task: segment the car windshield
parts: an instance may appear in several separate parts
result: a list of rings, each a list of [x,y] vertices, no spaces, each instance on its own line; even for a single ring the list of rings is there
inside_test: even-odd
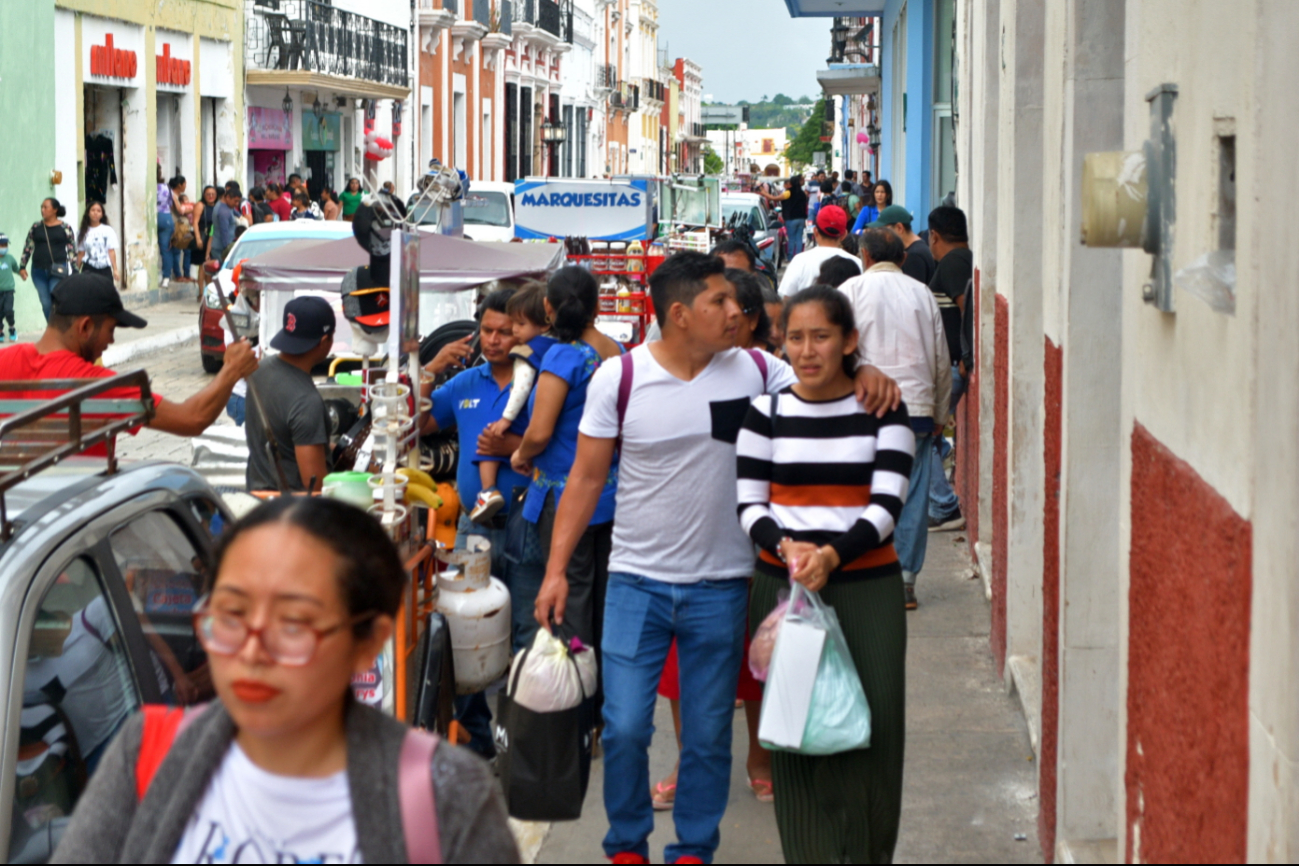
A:
[[[335,238],[317,234],[313,235],[296,237],[290,236],[280,236],[242,239],[239,243],[226,258],[222,270],[231,270],[237,263],[280,248],[290,242],[304,240],[330,240]]]
[[[751,228],[756,230],[763,227],[759,224],[754,222],[752,210],[753,206],[747,203],[727,203],[723,202],[723,219],[724,223],[729,225],[732,219],[738,214],[738,219],[742,221],[747,221]]]
[[[505,193],[499,192],[470,192],[463,202],[465,224],[499,227],[510,227],[509,202]]]

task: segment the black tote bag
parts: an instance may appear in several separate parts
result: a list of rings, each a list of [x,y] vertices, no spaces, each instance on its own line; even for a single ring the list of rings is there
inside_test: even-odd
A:
[[[518,705],[513,699],[529,648],[518,665],[505,693],[499,695],[493,733],[498,754],[497,762],[509,815],[517,820],[548,822],[580,819],[589,781],[595,723],[595,701],[583,691],[583,700],[577,707],[557,712],[539,713]],[[576,660],[569,659],[576,669]]]

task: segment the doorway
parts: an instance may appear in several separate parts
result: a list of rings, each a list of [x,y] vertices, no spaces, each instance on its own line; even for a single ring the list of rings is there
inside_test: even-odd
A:
[[[122,90],[86,85],[83,94],[85,142],[84,164],[85,168],[84,185],[86,201],[99,200],[103,202],[106,217],[110,226],[114,227],[119,239],[119,271],[125,279],[128,272],[126,234],[124,227],[123,195],[120,179],[123,163],[123,133]],[[80,219],[78,215],[72,221],[74,225]]]
[[[333,182],[335,166],[335,154],[331,151],[323,151],[312,150],[304,152],[309,175],[307,181],[308,193],[313,201],[319,200],[323,188],[333,188]]]

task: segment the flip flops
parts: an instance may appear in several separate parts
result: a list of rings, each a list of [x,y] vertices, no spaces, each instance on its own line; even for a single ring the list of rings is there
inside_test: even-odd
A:
[[[676,783],[670,784],[663,782],[658,782],[651,789],[653,807],[654,811],[669,811],[673,809],[675,801],[675,795],[677,787]]]
[[[764,803],[774,803],[774,792],[772,780],[755,780],[748,776],[748,784],[758,801]]]

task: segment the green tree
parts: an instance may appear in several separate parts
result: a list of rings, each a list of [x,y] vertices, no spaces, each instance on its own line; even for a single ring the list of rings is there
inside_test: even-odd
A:
[[[794,104],[794,101],[789,97],[780,92],[771,100],[774,105],[782,106]]]
[[[715,153],[711,147],[706,147],[704,151],[704,172],[708,175],[720,175],[724,170],[724,163],[721,157]]]
[[[793,142],[786,149],[786,157],[797,170],[813,162],[813,154],[817,152],[829,152],[833,145],[821,142],[825,112],[824,98],[817,101],[810,117],[805,121]]]

